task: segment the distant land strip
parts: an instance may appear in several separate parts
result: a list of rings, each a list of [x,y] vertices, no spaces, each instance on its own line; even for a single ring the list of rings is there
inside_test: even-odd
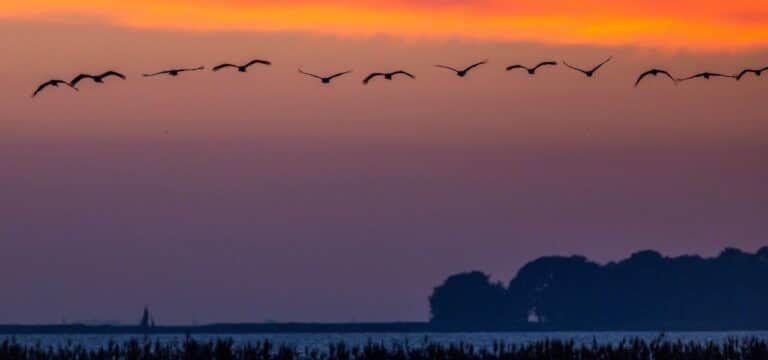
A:
[[[656,328],[634,327],[601,328],[595,327],[571,328],[562,328],[540,324],[531,324],[527,326],[492,327],[487,326],[467,327],[455,327],[437,326],[428,322],[406,322],[372,323],[248,323],[214,324],[194,326],[159,326],[148,328],[137,326],[91,325],[70,324],[54,325],[0,325],[0,335],[46,335],[79,334],[131,335],[194,334],[262,334],[319,333],[448,333],[471,332],[534,332],[557,331],[650,331],[654,332],[665,331],[768,331],[768,324],[762,327],[733,329],[727,328],[693,327],[660,329]]]
[[[248,323],[214,324],[194,326],[157,326],[149,328],[138,326],[101,325],[68,324],[54,325],[0,325],[0,335],[45,334],[192,334],[217,334],[282,333],[358,333],[362,332],[381,333],[431,332],[431,328],[428,322],[393,322],[391,323]]]

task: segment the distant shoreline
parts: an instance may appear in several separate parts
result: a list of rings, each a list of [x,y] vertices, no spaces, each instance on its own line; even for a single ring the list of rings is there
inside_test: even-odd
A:
[[[559,328],[537,325],[523,328],[519,327],[497,328],[449,328],[435,326],[427,322],[394,322],[390,323],[270,323],[214,324],[194,326],[159,326],[148,328],[137,326],[91,325],[68,324],[64,325],[0,325],[0,335],[60,335],[64,334],[117,335],[152,335],[175,334],[281,334],[320,333],[420,333],[527,332],[607,332],[611,331],[622,332],[697,332],[734,331],[768,331],[768,324],[763,328],[733,329],[705,328],[669,328],[665,329],[651,328]]]
[[[383,333],[391,332],[398,333],[429,332],[433,331],[427,323],[412,322],[414,323],[269,323],[213,324],[193,326],[158,326],[147,328],[139,326],[101,325],[81,325],[77,324],[55,325],[0,325],[0,335],[43,334],[113,334],[117,335],[126,334],[230,334],[287,333],[353,333],[360,332]]]

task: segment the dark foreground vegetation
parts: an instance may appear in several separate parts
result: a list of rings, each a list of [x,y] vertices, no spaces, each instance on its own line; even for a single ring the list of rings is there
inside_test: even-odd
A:
[[[253,343],[237,344],[231,339],[222,339],[210,342],[203,342],[188,338],[180,343],[164,343],[135,339],[122,344],[112,343],[99,348],[88,348],[76,344],[54,347],[47,347],[40,345],[27,346],[8,339],[0,343],[0,360],[62,360],[67,359],[90,360],[139,360],[210,359],[225,360],[229,359],[280,360],[502,360],[525,359],[729,359],[768,359],[768,342],[756,338],[739,340],[734,338],[723,343],[671,342],[662,338],[649,342],[641,340],[626,340],[614,345],[593,343],[588,345],[579,345],[570,341],[543,341],[520,345],[497,343],[488,349],[477,349],[470,345],[460,344],[450,345],[428,344],[416,346],[406,344],[386,346],[382,344],[370,343],[364,346],[348,346],[341,342],[324,349],[299,349],[287,346],[276,346],[269,341]]]

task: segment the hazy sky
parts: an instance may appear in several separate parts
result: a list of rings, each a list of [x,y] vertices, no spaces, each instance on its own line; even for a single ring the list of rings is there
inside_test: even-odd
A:
[[[452,273],[479,268],[507,282],[523,263],[543,255],[579,253],[600,261],[618,260],[639,249],[654,248],[670,255],[686,253],[713,255],[727,245],[752,251],[768,243],[768,165],[768,79],[692,81],[675,86],[660,77],[633,89],[637,73],[660,66],[682,76],[706,70],[729,73],[768,65],[768,14],[757,1],[675,1],[588,1],[590,6],[576,7],[572,1],[513,7],[502,1],[230,1],[51,1],[32,1],[0,3],[1,84],[0,100],[0,323],[34,323],[92,319],[138,321],[142,305],[150,305],[159,323],[278,320],[282,321],[427,320],[430,289]],[[257,56],[274,61],[271,67],[253,67],[247,74],[199,72],[173,78],[142,78],[139,74],[171,68],[246,61]],[[63,88],[28,97],[40,81],[116,69],[130,77],[97,85],[83,83],[79,93]],[[593,80],[563,67],[544,69],[536,76],[502,70],[509,64],[561,59],[585,67],[615,56]],[[417,80],[377,81],[364,88],[360,82],[369,71],[402,69],[415,73]],[[488,58],[491,62],[462,80],[432,65],[439,63],[460,66]],[[354,73],[327,86],[297,73],[298,68],[323,74],[352,69]]]

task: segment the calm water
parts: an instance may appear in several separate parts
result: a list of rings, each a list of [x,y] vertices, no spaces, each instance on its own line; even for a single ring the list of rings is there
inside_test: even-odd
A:
[[[639,339],[651,341],[660,335],[656,332],[554,332],[544,333],[537,333],[452,333],[448,334],[434,333],[383,333],[325,334],[307,334],[197,335],[191,336],[198,340],[214,340],[218,338],[232,338],[236,343],[253,342],[268,340],[274,343],[292,346],[301,351],[307,348],[323,350],[330,344],[344,342],[349,345],[363,345],[369,341],[388,345],[397,344],[407,344],[416,347],[427,342],[445,344],[460,343],[471,344],[478,348],[489,348],[496,342],[514,343],[519,344],[549,339],[564,340],[572,340],[578,344],[591,344],[593,340],[603,344],[616,344],[625,339]],[[121,335],[24,335],[14,337],[17,342],[30,345],[40,344],[46,346],[65,345],[69,343],[80,344],[92,348],[104,345],[111,341],[121,343],[138,336]],[[730,338],[756,338],[768,340],[768,331],[764,332],[671,332],[664,335],[665,339],[671,341],[722,342]],[[158,340],[162,342],[183,342],[185,334],[149,336],[153,341]],[[0,336],[0,341],[11,337]]]

